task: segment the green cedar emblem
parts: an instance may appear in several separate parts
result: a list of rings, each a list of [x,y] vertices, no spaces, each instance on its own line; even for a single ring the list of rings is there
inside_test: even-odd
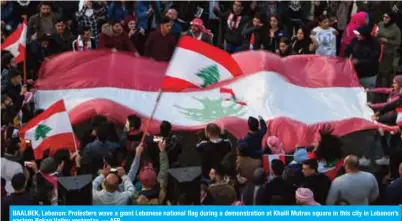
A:
[[[217,65],[215,64],[202,69],[196,73],[197,76],[203,79],[203,85],[202,83],[201,87],[204,88],[212,84],[216,83],[220,81],[220,74]]]
[[[40,139],[40,138],[44,139],[46,138],[48,133],[52,130],[51,128],[45,125],[40,124],[36,127],[35,132],[35,139],[36,141]]]
[[[198,99],[200,98],[192,97],[196,100],[202,104],[202,108],[186,108],[176,105],[175,106],[179,111],[183,115],[188,119],[194,121],[203,123],[207,123],[218,119],[224,117],[236,116],[240,117],[246,114],[245,106],[239,105],[234,102],[228,106],[224,106],[224,99],[217,99],[213,100],[208,98]]]

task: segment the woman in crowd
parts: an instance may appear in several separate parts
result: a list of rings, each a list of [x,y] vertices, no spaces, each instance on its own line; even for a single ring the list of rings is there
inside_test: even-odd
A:
[[[285,57],[291,55],[291,51],[290,44],[289,40],[286,38],[281,38],[279,42],[279,52],[277,54],[281,57]]]
[[[398,100],[400,95],[400,90],[402,87],[402,76],[398,75],[399,76],[395,76],[393,80],[392,88],[380,88],[366,89],[366,92],[377,93],[384,94],[388,95],[387,102],[377,103],[374,104],[369,102],[368,105],[375,110],[378,110],[382,108],[387,104],[392,102]]]
[[[273,53],[278,53],[279,51],[279,43],[281,38],[286,37],[287,37],[287,33],[285,31],[281,26],[279,22],[279,18],[276,16],[271,16],[270,18],[268,27],[264,34],[262,38],[262,48]]]
[[[133,16],[127,16],[125,19],[126,29],[128,36],[132,42],[134,46],[137,50],[140,55],[143,55],[145,50],[145,39],[146,41],[145,31],[143,28],[137,29],[137,18]]]
[[[347,47],[352,41],[356,36],[354,33],[354,31],[363,26],[368,24],[369,20],[368,18],[368,14],[365,12],[361,11],[352,16],[350,21],[345,30],[341,41],[341,46],[340,50],[338,54],[341,56],[343,55],[345,50]]]
[[[392,84],[392,80],[394,73],[395,69],[394,60],[397,54],[397,50],[401,43],[401,31],[395,23],[393,17],[394,17],[392,12],[388,12],[383,15],[383,20],[378,25],[378,33],[377,37],[383,46],[382,56],[380,62],[379,67],[379,71],[376,82],[376,87],[388,87]]]
[[[310,38],[310,34],[308,29],[304,28],[301,28],[297,30],[296,36],[293,37],[291,45],[292,54],[310,54],[314,53],[314,47],[315,49],[312,39]]]

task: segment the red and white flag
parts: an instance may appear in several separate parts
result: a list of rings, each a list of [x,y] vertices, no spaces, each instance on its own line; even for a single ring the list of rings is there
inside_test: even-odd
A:
[[[24,60],[25,60],[26,54],[26,42],[27,26],[25,18],[23,22],[23,23],[19,25],[15,31],[1,44],[1,50],[5,50],[10,52],[14,57],[15,59],[15,63],[17,64]]]
[[[161,90],[168,91],[181,91],[187,88],[204,88],[216,83],[233,78],[242,74],[240,67],[230,54],[220,49],[209,44],[187,36],[183,36],[179,41],[172,59],[166,72],[166,76],[162,83]]]
[[[334,134],[340,136],[362,130],[375,129],[379,126],[372,122],[371,117],[374,113],[367,105],[366,93],[360,84],[351,62],[347,59],[313,55],[293,56],[282,58],[274,54],[261,51],[248,51],[235,54],[232,56],[242,70],[243,75],[205,88],[188,91],[164,93],[151,123],[149,131],[156,134],[159,130],[160,122],[166,120],[171,122],[174,129],[188,131],[202,130],[209,123],[214,122],[220,125],[224,124],[227,131],[238,138],[244,137],[248,130],[247,121],[249,116],[261,116],[268,121],[268,134],[279,138],[283,142],[285,152],[293,152],[296,146],[307,146],[319,140],[318,131],[324,126],[334,128]],[[53,58],[42,66],[36,85],[37,91],[35,95],[38,108],[44,109],[63,98],[73,124],[86,121],[97,115],[107,116],[111,120],[124,125],[129,114],[141,115],[146,121],[151,115],[161,84],[164,80],[168,64],[139,57],[135,57],[122,53],[111,53],[107,51],[90,51],[77,54],[72,52],[64,53]],[[232,91],[236,100],[248,104],[242,105],[222,99],[224,94],[231,98]],[[233,90],[229,93],[222,93],[221,88]],[[186,57],[182,57],[182,64],[187,66]],[[199,61],[191,61],[192,66],[198,65]]]
[[[76,148],[76,144],[74,135],[70,120],[64,104],[64,100],[60,100],[55,103],[43,112],[31,120],[25,125],[21,129],[19,132],[19,135],[21,139],[26,141],[30,141],[34,152],[35,159],[42,159],[45,151],[50,149],[53,151],[64,148],[68,148],[71,152],[75,152]]]

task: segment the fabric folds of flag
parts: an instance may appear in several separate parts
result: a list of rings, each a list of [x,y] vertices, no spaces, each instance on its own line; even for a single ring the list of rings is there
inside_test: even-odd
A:
[[[20,139],[26,141],[30,141],[34,152],[35,159],[39,160],[43,158],[43,154],[46,150],[57,151],[58,149],[67,148],[72,152],[74,152],[76,148],[76,144],[74,135],[70,120],[64,104],[64,100],[60,100],[52,105],[47,109],[43,112],[34,118],[21,128],[19,135]]]
[[[26,54],[26,42],[27,24],[25,19],[22,24],[20,24],[16,30],[1,44],[1,50],[9,51],[14,57],[15,59],[15,63],[17,64],[25,60]]]
[[[178,44],[173,57],[166,72],[166,76],[162,82],[161,90],[177,92],[188,88],[204,88],[215,83],[233,78],[242,74],[240,67],[230,54],[209,44],[185,35],[180,40]]]

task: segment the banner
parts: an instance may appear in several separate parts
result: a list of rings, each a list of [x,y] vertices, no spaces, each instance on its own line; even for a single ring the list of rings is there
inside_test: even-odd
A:
[[[285,207],[265,206],[168,206],[55,206],[12,206],[10,209],[10,220],[17,221],[127,221],[131,220],[142,221],[166,221],[170,219],[177,221],[186,220],[211,220],[212,217],[217,220],[243,221],[245,217],[249,221],[269,219],[271,221],[282,221],[287,220],[310,221],[313,219],[316,221],[329,221],[342,219],[342,221],[353,221],[357,219],[363,221],[401,221],[401,206],[289,206]]]

